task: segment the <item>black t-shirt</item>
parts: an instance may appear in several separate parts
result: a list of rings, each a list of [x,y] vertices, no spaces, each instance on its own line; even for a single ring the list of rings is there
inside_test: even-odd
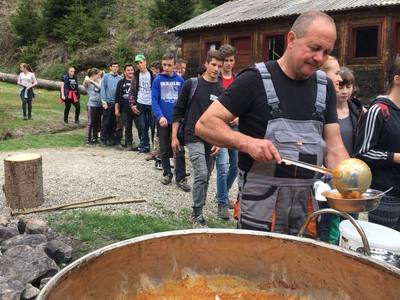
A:
[[[120,110],[126,112],[130,112],[131,110],[129,103],[129,91],[131,84],[131,80],[129,80],[125,78],[124,78],[119,81],[117,85],[115,99],[115,103],[119,103],[120,107]]]
[[[223,88],[219,82],[208,82],[203,77],[199,77],[197,87],[192,99],[189,100],[190,96],[191,86],[192,83],[190,79],[185,81],[183,86],[173,113],[173,121],[177,122],[185,118],[186,109],[189,109],[185,123],[185,139],[186,143],[191,143],[203,141],[195,135],[195,125],[201,116],[207,109],[213,101],[216,101],[223,91]],[[189,108],[187,107],[189,101],[190,101]]]
[[[64,75],[62,78],[62,82],[63,80],[65,84],[68,91],[71,90],[77,90],[78,86],[78,82],[76,77],[75,76],[71,77],[67,76],[69,75]]]
[[[257,138],[264,138],[267,126],[267,121],[271,119],[270,108],[267,104],[266,94],[260,74],[257,69],[245,69],[235,80],[231,86],[221,95],[220,101],[231,113],[239,118],[239,126],[240,132],[246,135]],[[288,77],[282,70],[276,61],[271,61],[266,64],[271,76],[278,97],[280,101],[280,107],[285,118],[296,120],[311,120],[315,109],[315,103],[317,90],[316,75],[304,80],[294,80]],[[332,81],[328,79],[326,106],[326,110],[324,112],[325,124],[333,123],[337,123],[336,100],[336,93]],[[246,171],[250,170],[254,161],[252,157],[244,153],[239,153],[239,168]]]

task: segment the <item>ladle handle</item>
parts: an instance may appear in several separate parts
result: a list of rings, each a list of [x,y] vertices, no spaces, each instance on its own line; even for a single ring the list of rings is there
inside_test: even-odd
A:
[[[334,209],[329,208],[316,211],[308,216],[306,220],[302,226],[298,234],[299,237],[303,237],[303,235],[305,231],[307,226],[310,222],[313,219],[323,214],[333,214],[338,215],[350,221],[351,223],[356,229],[360,235],[363,243],[364,253],[366,255],[370,256],[371,254],[369,243],[364,231],[357,221],[347,213],[345,212],[341,212]]]
[[[324,174],[327,174],[332,175],[332,171],[329,169],[315,165],[299,161],[286,158],[282,158],[282,162],[288,165],[296,165],[296,166],[310,170]]]

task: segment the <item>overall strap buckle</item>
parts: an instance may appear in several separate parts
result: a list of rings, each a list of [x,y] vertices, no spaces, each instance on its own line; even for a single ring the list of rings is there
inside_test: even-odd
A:
[[[277,118],[282,116],[282,112],[279,106],[280,101],[276,93],[275,88],[272,81],[271,76],[264,62],[260,62],[262,63],[256,63],[255,66],[256,68],[259,72],[261,76],[263,83],[266,95],[267,95],[267,103],[268,105],[271,109],[271,114],[273,118]]]
[[[317,120],[324,121],[324,116],[323,112],[325,111],[326,107],[327,86],[328,84],[327,76],[325,72],[321,70],[317,70],[316,74],[317,90],[317,94],[315,104],[315,111],[313,115]]]

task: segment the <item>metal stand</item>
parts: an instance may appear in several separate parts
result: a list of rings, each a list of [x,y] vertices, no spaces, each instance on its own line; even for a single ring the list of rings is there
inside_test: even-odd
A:
[[[355,219],[348,214],[348,213],[335,210],[336,209],[326,208],[328,209],[324,209],[316,211],[308,216],[306,220],[302,226],[298,234],[299,237],[303,237],[303,235],[305,231],[307,226],[310,222],[313,219],[323,214],[334,214],[342,217],[350,221],[360,235],[363,243],[364,253],[366,255],[370,256],[371,254],[369,243],[365,233],[362,228]]]

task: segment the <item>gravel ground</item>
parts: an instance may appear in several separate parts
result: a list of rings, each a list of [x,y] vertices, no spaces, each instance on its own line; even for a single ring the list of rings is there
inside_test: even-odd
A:
[[[111,212],[126,208],[133,213],[155,215],[160,214],[160,207],[166,209],[177,212],[185,208],[190,209],[192,201],[191,194],[182,191],[176,187],[175,182],[168,186],[162,185],[159,181],[163,172],[154,168],[154,161],[145,161],[145,155],[130,151],[121,151],[113,148],[91,147],[78,147],[80,148],[56,149],[39,149],[9,153],[0,153],[0,161],[10,155],[25,152],[41,153],[43,159],[44,201],[43,206],[51,206],[110,195],[117,195],[119,200],[126,200],[134,198],[145,199],[146,203],[130,204],[98,207],[94,208]],[[214,200],[215,190],[215,169],[210,184],[208,200],[205,209],[205,216],[216,215],[216,204]],[[0,193],[0,211],[6,210],[4,193]],[[0,166],[0,182],[4,183],[4,168]],[[236,192],[236,187],[232,192],[232,200]],[[190,162],[186,170],[191,171]]]
[[[177,188],[174,181],[171,185],[166,186],[159,183],[163,172],[154,168],[154,161],[145,161],[146,155],[130,151],[121,151],[113,148],[91,147],[78,147],[80,148],[52,149],[37,149],[33,151],[42,155],[43,161],[44,194],[45,200],[43,206],[51,206],[110,195],[117,195],[117,200],[144,199],[146,203],[123,204],[97,207],[88,209],[100,209],[111,213],[123,209],[128,209],[132,213],[152,215],[161,215],[164,208],[179,213],[184,208],[191,210],[192,194],[184,192]],[[217,208],[214,198],[216,191],[215,169],[210,182],[209,193],[205,209],[205,216],[215,216]],[[0,212],[6,210],[4,193],[0,193]],[[0,161],[10,155],[25,152],[33,152],[31,151],[21,151],[10,153],[0,153]],[[232,201],[238,191],[235,184],[230,196]],[[0,167],[0,182],[4,183],[4,168]],[[360,214],[360,220],[367,220],[367,214]],[[187,161],[187,171],[191,171],[190,163]]]

